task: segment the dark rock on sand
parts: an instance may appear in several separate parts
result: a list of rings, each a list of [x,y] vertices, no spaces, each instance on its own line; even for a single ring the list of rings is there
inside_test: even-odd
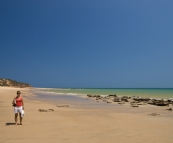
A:
[[[124,95],[121,99],[122,101],[127,102],[128,102],[129,97],[125,96]]]
[[[111,95],[108,96],[110,97],[117,97],[117,95],[115,94]]]
[[[94,97],[98,98],[99,97],[101,96],[99,95],[94,95]]]
[[[112,103],[112,101],[115,102],[121,102],[118,104],[123,104],[123,102],[127,102],[131,104],[132,107],[140,107],[137,105],[144,105],[149,104],[159,106],[169,106],[171,103],[173,106],[173,98],[167,99],[160,99],[146,98],[133,96],[131,97],[125,96],[119,97],[115,94],[106,96],[95,95],[91,95],[89,94],[86,96],[94,98],[98,101],[99,100],[101,100],[108,103]]]
[[[139,103],[136,104],[138,105],[145,105],[147,104],[143,102],[139,102]]]
[[[167,100],[170,104],[173,104],[173,98],[171,98]]]
[[[165,101],[162,99],[158,99],[155,101],[155,105],[160,106],[165,106],[169,105],[169,102]]]
[[[173,111],[172,108],[170,108],[168,109],[165,110],[172,111]]]
[[[69,107],[69,105],[59,105],[56,107]]]
[[[40,112],[47,112],[47,110],[43,109],[39,109]]]
[[[133,100],[140,102],[144,102],[145,100],[145,102],[150,101],[150,98],[146,98],[138,97],[134,97]]]
[[[54,109],[48,109],[48,111],[54,111]]]
[[[161,114],[153,113],[148,115],[157,116]]]
[[[122,101],[121,98],[117,97],[115,97],[113,101],[116,102],[121,102]]]
[[[146,103],[153,105],[156,103],[152,100],[151,100]]]
[[[86,96],[90,97],[94,97],[95,96],[89,94]]]
[[[107,101],[107,103],[113,103],[111,101]]]
[[[134,104],[132,104],[131,107],[140,107],[138,105]]]
[[[117,104],[125,104],[125,102],[120,102]]]
[[[47,110],[43,109],[39,109],[40,112],[51,112],[55,110],[53,109],[49,109]]]

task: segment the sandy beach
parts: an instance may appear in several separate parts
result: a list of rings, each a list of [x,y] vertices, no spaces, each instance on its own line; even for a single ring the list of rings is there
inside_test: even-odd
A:
[[[171,108],[166,106],[162,107],[149,105],[137,107],[137,108],[124,105],[119,105],[116,103],[109,104],[105,103],[99,103],[94,100],[73,96],[69,97],[65,94],[62,98],[60,95],[40,93],[40,96],[35,96],[38,94],[31,89],[18,88],[6,87],[0,87],[0,143],[45,143],[49,142],[54,143],[54,142],[67,143],[98,143],[102,142],[107,143],[113,143],[117,142],[124,143],[173,143],[173,137],[172,135],[173,131],[173,111],[168,111],[165,109]],[[25,115],[23,121],[23,125],[14,126],[14,114],[12,104],[11,105],[12,100],[16,95],[16,90],[20,90],[25,104]],[[54,109],[54,112],[39,112],[38,109]],[[56,107],[59,105],[69,105],[69,107]],[[153,113],[160,114],[157,116],[148,115]],[[44,98],[40,98],[42,94]],[[51,95],[51,99],[47,98]]]

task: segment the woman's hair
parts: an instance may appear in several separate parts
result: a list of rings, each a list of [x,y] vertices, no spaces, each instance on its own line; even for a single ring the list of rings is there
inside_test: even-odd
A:
[[[19,91],[17,91],[17,94],[21,94],[21,92]]]

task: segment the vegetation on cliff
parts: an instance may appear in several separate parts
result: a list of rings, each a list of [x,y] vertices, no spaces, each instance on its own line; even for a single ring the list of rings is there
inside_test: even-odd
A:
[[[13,87],[21,87],[19,88],[31,87],[31,85],[26,83],[20,82],[14,80],[8,79],[0,78],[0,86],[4,86]]]

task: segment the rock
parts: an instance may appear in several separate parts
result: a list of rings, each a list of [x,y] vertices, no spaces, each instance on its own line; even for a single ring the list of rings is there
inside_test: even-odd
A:
[[[99,95],[94,95],[94,97],[98,98],[99,97],[101,96]]]
[[[109,99],[110,97],[109,96],[105,96],[104,99]]]
[[[111,95],[108,96],[111,97],[109,96],[113,97],[117,97],[117,95],[115,94]]]
[[[170,108],[168,109],[165,110],[172,111],[172,108]]]
[[[43,109],[39,109],[40,112],[47,112],[47,110]]]
[[[113,102],[114,98],[115,97],[109,97],[109,100],[110,98]]]
[[[125,102],[129,102],[128,99],[130,99],[126,96],[124,96],[120,99]]]
[[[138,103],[130,103],[131,105],[131,107],[140,107],[136,104]]]
[[[171,104],[173,103],[173,99],[171,98],[166,101],[170,102],[168,103]]]
[[[128,100],[129,104],[130,103],[134,101],[135,100],[129,99]]]
[[[130,106],[132,107],[139,107],[139,106],[134,104],[132,105]]]
[[[125,104],[125,102],[120,102],[117,104]]]
[[[46,111],[51,112],[49,111],[54,111],[54,109],[49,109]]]
[[[163,99],[163,101],[168,102],[168,100],[167,99]]]
[[[100,96],[99,98],[98,96],[98,99],[102,99],[104,98]]]
[[[163,103],[165,102],[161,103],[157,103],[154,105],[161,106],[169,106],[169,103]]]
[[[143,101],[143,98],[139,97],[135,97],[135,98],[132,99],[139,102]]]
[[[145,98],[144,101],[149,101],[151,99],[149,98]]]
[[[121,97],[124,98],[128,99],[130,97],[126,96]]]
[[[59,105],[56,107],[69,107],[69,105]]]
[[[140,102],[143,102],[146,101],[144,102],[149,101],[152,99],[148,98],[138,97],[133,97],[133,100]]]
[[[89,94],[86,96],[90,97],[94,97],[95,96]]]
[[[157,116],[161,114],[153,113],[148,115]]]
[[[156,99],[155,104],[155,105],[160,106],[168,106],[169,104],[169,102],[165,101],[162,99]]]
[[[40,112],[51,112],[55,110],[53,109],[49,109],[47,110],[43,109],[39,109]]]
[[[122,101],[119,97],[115,97],[113,101],[116,102],[121,102]]]
[[[155,102],[151,100],[146,103],[153,105],[155,104]]]
[[[146,103],[142,102],[138,103],[136,104],[138,105],[146,105]]]
[[[169,104],[172,104],[166,99],[154,99],[150,98],[150,99],[147,103],[152,105],[163,106],[169,106]]]
[[[107,103],[113,103],[111,101],[107,101]]]
[[[136,104],[141,102],[133,100],[129,102],[131,103],[129,104]]]

